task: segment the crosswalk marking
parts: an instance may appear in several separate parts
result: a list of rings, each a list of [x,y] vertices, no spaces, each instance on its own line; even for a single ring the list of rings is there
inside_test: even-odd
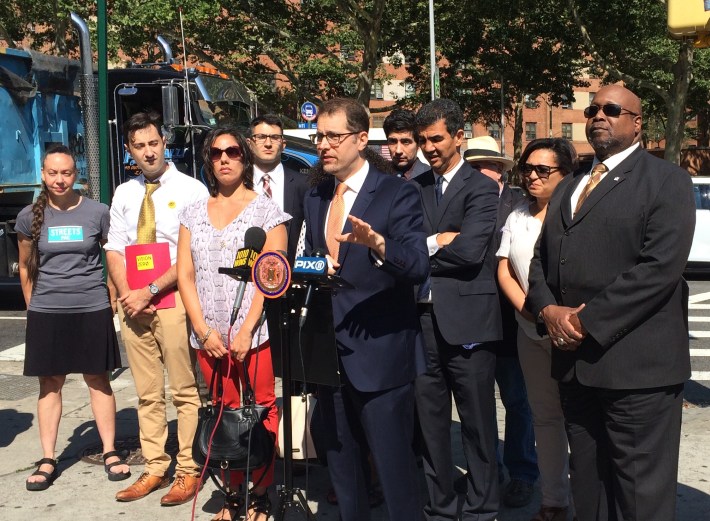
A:
[[[710,331],[689,331],[689,336],[691,339],[704,338],[710,338]]]
[[[691,374],[691,380],[696,381],[710,381],[710,371],[692,371]]]

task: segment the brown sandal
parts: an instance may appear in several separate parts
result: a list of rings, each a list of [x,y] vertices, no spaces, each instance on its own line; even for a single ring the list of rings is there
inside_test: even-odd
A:
[[[29,491],[42,491],[48,489],[57,477],[57,469],[58,461],[50,458],[43,458],[36,462],[37,470],[33,472],[32,476],[38,475],[46,478],[42,481],[38,481],[34,482],[26,481],[26,489]],[[39,470],[43,464],[52,465],[53,467],[51,473]]]

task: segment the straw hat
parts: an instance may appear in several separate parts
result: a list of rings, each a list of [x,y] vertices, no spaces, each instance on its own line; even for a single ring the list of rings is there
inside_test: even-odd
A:
[[[467,149],[464,153],[464,159],[469,162],[484,161],[496,162],[502,164],[505,170],[509,170],[514,164],[513,160],[501,154],[498,144],[491,136],[486,135],[468,139],[467,142]]]

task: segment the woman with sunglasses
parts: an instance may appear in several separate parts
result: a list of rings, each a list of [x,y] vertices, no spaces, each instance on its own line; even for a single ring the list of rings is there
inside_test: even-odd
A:
[[[523,307],[528,287],[528,274],[535,244],[540,233],[549,201],[555,189],[564,176],[576,170],[578,163],[576,152],[567,140],[558,138],[532,140],[521,155],[518,168],[525,181],[530,198],[514,208],[507,220],[502,232],[501,245],[497,253],[499,259],[498,277],[501,288],[516,310],[516,318],[519,324],[517,341],[520,361],[528,394],[529,403],[532,410],[542,494],[542,506],[532,521],[566,521],[569,504],[570,489],[568,471],[568,447],[563,414],[560,403],[557,381],[551,377],[551,346],[548,336],[542,336],[537,332],[535,318]]]
[[[231,310],[237,291],[237,281],[218,272],[218,268],[233,265],[237,251],[244,246],[245,232],[252,227],[260,227],[266,231],[264,250],[286,250],[287,241],[285,223],[291,216],[282,212],[273,200],[254,191],[252,154],[245,138],[235,129],[217,128],[206,136],[203,148],[204,169],[210,197],[185,208],[181,213],[177,263],[178,285],[192,328],[190,342],[197,350],[197,358],[206,382],[211,382],[216,360],[220,360],[223,379],[225,407],[240,407],[239,381],[244,382],[243,366],[245,361],[256,402],[269,408],[269,414],[264,423],[267,430],[273,434],[275,443],[278,425],[271,354],[266,324],[260,322],[265,298],[248,283],[234,326],[230,327]],[[267,521],[270,505],[267,489],[273,480],[273,458],[271,463],[250,473],[254,487],[248,492],[247,521]],[[222,474],[222,479],[233,493],[228,496],[224,507],[213,520],[237,520],[245,495],[239,492],[245,476],[240,471]],[[226,378],[228,367],[231,362],[230,379]]]

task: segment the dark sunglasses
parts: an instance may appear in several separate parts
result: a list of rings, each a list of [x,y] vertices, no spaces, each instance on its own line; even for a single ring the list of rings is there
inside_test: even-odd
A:
[[[546,165],[536,165],[528,163],[523,164],[519,165],[519,170],[524,177],[529,177],[534,170],[537,175],[537,177],[541,179],[545,179],[549,177],[551,173],[552,173],[561,169],[558,167],[554,167]]]
[[[606,116],[613,117],[619,117],[622,113],[626,113],[634,116],[638,116],[638,114],[625,109],[619,104],[606,104],[602,106],[596,105],[591,105],[584,109],[584,116],[587,118],[591,118],[595,117],[598,113],[600,109]]]
[[[232,160],[236,160],[242,158],[243,154],[241,148],[238,146],[231,146],[224,149],[217,148],[215,147],[211,147],[209,153],[210,160],[214,162],[218,161],[222,158],[222,154],[226,153],[227,157]]]

